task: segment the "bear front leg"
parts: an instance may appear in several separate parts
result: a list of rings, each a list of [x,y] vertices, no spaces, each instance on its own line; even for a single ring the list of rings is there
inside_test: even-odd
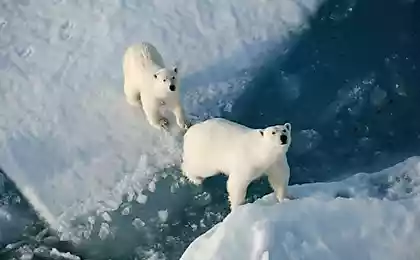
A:
[[[267,177],[270,185],[274,191],[275,194],[278,201],[280,202],[286,198],[287,194],[288,182],[289,182],[290,170],[286,169],[282,169],[281,167],[276,166],[272,166],[268,171]]]
[[[230,175],[227,182],[227,189],[229,198],[230,206],[231,211],[235,210],[236,208],[244,203],[246,196],[247,188],[249,184],[249,181],[241,179],[241,177],[235,177],[231,175]]]
[[[178,101],[178,104],[176,104],[173,110],[173,112],[176,118],[177,124],[180,128],[185,130],[188,129],[189,126],[188,125],[185,121],[184,112],[181,105],[180,105]]]
[[[166,118],[161,116],[159,110],[159,106],[158,102],[152,102],[154,101],[150,102],[143,102],[143,109],[146,117],[149,123],[154,127],[160,130],[164,129],[162,130],[168,131],[169,122]]]

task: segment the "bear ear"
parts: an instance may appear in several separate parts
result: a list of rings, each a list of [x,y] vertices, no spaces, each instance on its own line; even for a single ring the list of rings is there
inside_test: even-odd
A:
[[[262,137],[263,135],[264,137],[264,133],[263,130],[259,130],[259,131]]]
[[[173,68],[173,71],[177,74],[178,73],[178,69],[175,65]]]
[[[291,124],[289,123],[285,123],[285,125],[284,125],[287,130],[290,131],[291,129]]]

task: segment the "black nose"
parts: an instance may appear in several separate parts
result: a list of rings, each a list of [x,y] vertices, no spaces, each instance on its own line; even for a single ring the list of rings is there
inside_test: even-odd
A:
[[[176,90],[176,86],[174,85],[170,85],[169,88],[171,91],[175,91]]]
[[[286,135],[281,135],[280,138],[281,143],[283,144],[287,144],[287,139],[288,139]]]

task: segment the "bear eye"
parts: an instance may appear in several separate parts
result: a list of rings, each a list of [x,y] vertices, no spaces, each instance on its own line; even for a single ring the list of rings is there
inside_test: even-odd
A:
[[[286,133],[286,130],[284,129],[281,131],[284,133]]]
[[[166,82],[166,79],[163,79],[163,82]]]
[[[277,133],[274,131],[273,130],[272,135],[275,135]]]
[[[175,77],[173,75],[172,80],[175,80]]]

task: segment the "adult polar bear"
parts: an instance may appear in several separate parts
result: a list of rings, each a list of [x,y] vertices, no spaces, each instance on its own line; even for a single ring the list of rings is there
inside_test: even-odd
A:
[[[201,184],[204,179],[220,172],[228,175],[227,188],[231,210],[233,210],[244,202],[248,185],[254,180],[266,174],[279,202],[285,198],[290,175],[290,169],[287,161],[286,154],[291,143],[291,123],[271,126],[264,129],[253,129],[222,118],[213,118],[191,126],[184,135],[182,170],[184,175],[192,182],[197,185]]]
[[[167,118],[163,117],[160,111],[161,106],[165,106],[172,111],[176,118],[177,124],[181,129],[186,129],[187,125],[185,122],[184,112],[180,101],[179,82],[178,71],[176,67],[172,69],[166,68],[162,57],[155,47],[151,43],[145,42],[128,46],[123,58],[124,86],[124,92],[128,103],[133,106],[142,107],[147,119],[150,124],[158,129],[168,129],[169,122]]]

